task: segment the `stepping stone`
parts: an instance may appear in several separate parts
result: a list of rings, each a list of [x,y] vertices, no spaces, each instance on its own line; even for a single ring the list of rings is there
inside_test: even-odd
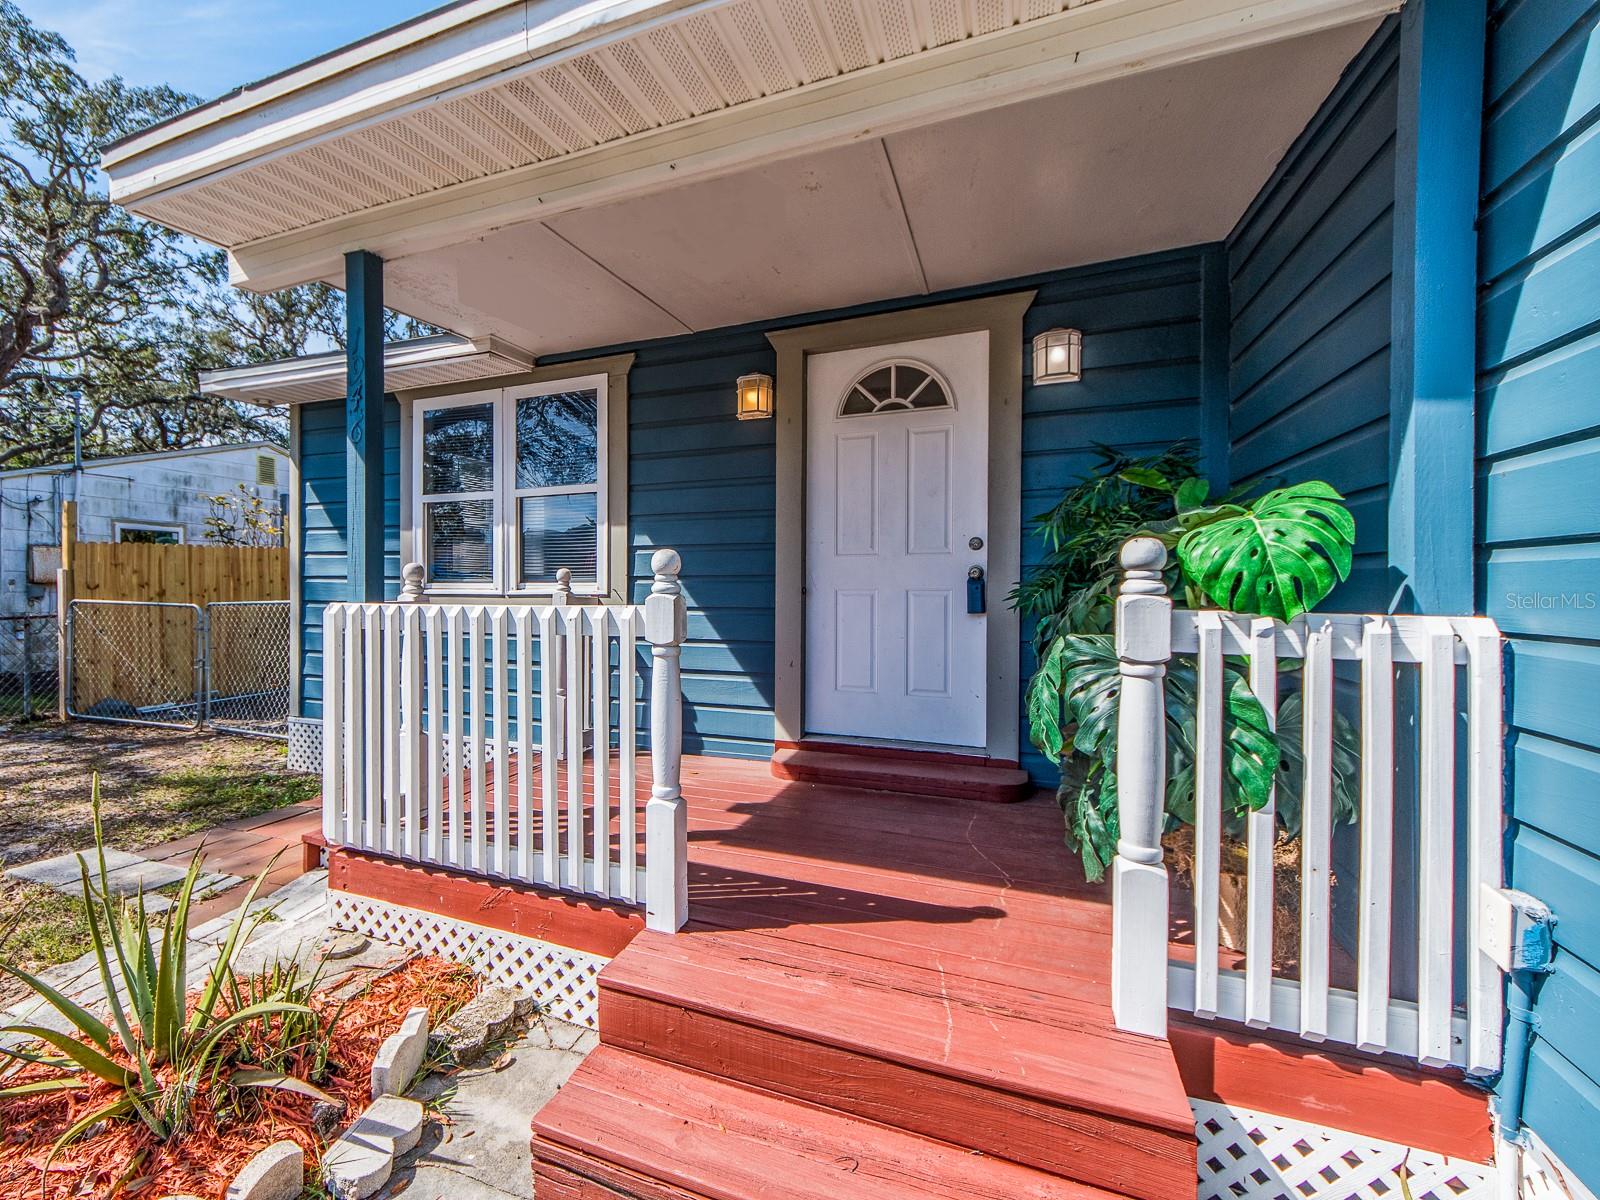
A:
[[[408,1011],[398,1031],[386,1039],[377,1052],[371,1071],[371,1095],[375,1099],[388,1095],[404,1095],[422,1063],[428,1044],[428,1010],[424,1007],[414,1007]]]
[[[282,1140],[257,1153],[234,1179],[225,1192],[225,1200],[298,1200],[304,1190],[304,1157],[301,1148],[294,1141]]]
[[[80,860],[87,865],[92,879],[97,878],[98,868],[94,852],[89,851],[68,853],[10,868],[5,871],[7,877],[48,886],[58,891],[76,892],[81,885]],[[105,855],[108,873],[147,862],[138,856],[123,851],[107,849]]]
[[[420,1139],[425,1117],[421,1103],[396,1096],[385,1096],[374,1102],[324,1154],[321,1167],[328,1187],[337,1200],[362,1200],[375,1194],[389,1180],[395,1159],[415,1147]]]

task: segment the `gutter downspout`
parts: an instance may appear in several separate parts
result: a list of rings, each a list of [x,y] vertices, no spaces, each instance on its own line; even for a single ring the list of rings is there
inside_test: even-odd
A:
[[[1502,1071],[1496,1090],[1496,1155],[1501,1200],[1515,1200],[1521,1187],[1521,1154],[1530,1141],[1522,1117],[1532,1045],[1541,1023],[1535,1007],[1544,979],[1552,972],[1554,917],[1545,903],[1523,892],[1505,890],[1498,893],[1509,909],[1510,926],[1497,948],[1507,955],[1500,964],[1508,976],[1507,1011]]]

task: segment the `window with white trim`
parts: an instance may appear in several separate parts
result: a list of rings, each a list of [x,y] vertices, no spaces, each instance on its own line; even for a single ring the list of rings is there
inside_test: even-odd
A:
[[[560,568],[571,570],[574,592],[606,591],[607,376],[598,375],[415,402],[413,413],[413,516],[415,547],[430,592],[512,594],[550,592]]]

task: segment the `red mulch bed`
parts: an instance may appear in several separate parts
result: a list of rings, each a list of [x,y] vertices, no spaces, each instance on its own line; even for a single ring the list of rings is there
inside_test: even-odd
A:
[[[120,1197],[164,1197],[178,1193],[220,1198],[234,1176],[256,1152],[275,1140],[292,1139],[305,1150],[308,1168],[316,1162],[323,1142],[311,1129],[311,1099],[277,1091],[242,1092],[236,1112],[220,1120],[205,1096],[196,1097],[187,1131],[169,1144],[161,1144],[137,1118],[117,1120],[96,1135],[64,1147],[45,1172],[50,1145],[79,1117],[110,1102],[121,1093],[116,1087],[93,1080],[83,1089],[0,1102],[0,1199],[39,1197],[43,1200],[115,1200]],[[477,982],[467,969],[435,957],[418,957],[373,980],[361,994],[347,1002],[332,1034],[332,1075],[317,1086],[345,1101],[352,1120],[369,1100],[371,1065],[383,1040],[397,1029],[408,1008],[425,1005],[436,1021],[474,996]],[[60,1073],[52,1069],[31,1067],[6,1079],[7,1085]],[[339,1004],[325,993],[312,1002],[330,1017]]]

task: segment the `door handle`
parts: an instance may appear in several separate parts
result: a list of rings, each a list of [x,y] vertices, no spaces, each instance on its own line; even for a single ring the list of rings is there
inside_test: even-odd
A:
[[[974,565],[968,570],[967,587],[967,614],[974,615],[986,613],[986,591],[984,571],[981,566]]]

